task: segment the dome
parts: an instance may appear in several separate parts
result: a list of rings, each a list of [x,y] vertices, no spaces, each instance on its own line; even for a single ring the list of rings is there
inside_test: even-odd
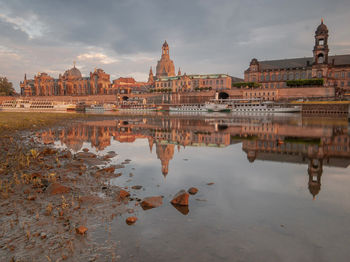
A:
[[[76,68],[74,64],[74,67],[70,69],[65,71],[64,75],[65,77],[69,77],[80,78],[82,77],[82,75],[79,69]]]
[[[258,65],[259,63],[257,59],[255,58],[253,58],[250,63],[250,65]]]
[[[315,31],[316,35],[317,35],[325,33],[327,34],[328,33],[328,29],[326,25],[323,23],[323,19],[322,18],[321,23],[317,28],[316,33]]]

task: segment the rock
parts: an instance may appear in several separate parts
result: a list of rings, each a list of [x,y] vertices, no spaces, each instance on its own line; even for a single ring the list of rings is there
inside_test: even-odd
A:
[[[45,148],[42,152],[41,154],[44,155],[52,155],[57,153],[58,151],[54,149],[50,148]]]
[[[94,158],[98,157],[93,153],[89,152],[77,152],[79,153],[75,154],[75,158],[80,159],[90,158]]]
[[[208,185],[211,186],[209,185],[214,185],[214,182],[211,182],[206,184]]]
[[[125,199],[130,196],[130,193],[122,189],[120,189],[116,196],[117,201],[120,201]]]
[[[45,239],[47,237],[46,233],[42,232],[40,235],[41,240],[42,239]]]
[[[84,235],[85,233],[88,229],[84,226],[80,226],[76,228],[76,233],[79,234]]]
[[[126,219],[126,223],[129,225],[132,225],[133,224],[137,221],[137,217],[131,216],[133,217],[129,217]]]
[[[188,193],[192,195],[195,195],[198,191],[198,189],[194,187],[192,187],[188,189]]]
[[[36,196],[34,195],[29,195],[27,198],[27,200],[34,201],[36,198]]]
[[[163,204],[162,197],[163,196],[151,196],[153,197],[148,197],[144,198],[142,202],[141,201],[141,205],[144,210],[148,210],[149,209],[158,207],[162,205]]]
[[[175,205],[173,204],[171,205],[181,213],[184,215],[187,215],[189,213],[189,209],[187,205],[186,206],[184,205]]]
[[[53,195],[60,194],[69,193],[71,189],[70,187],[64,186],[58,183],[53,183],[48,186],[47,190],[49,193],[49,194]]]
[[[134,209],[130,208],[126,211],[130,214],[133,213],[134,213]]]
[[[143,187],[140,185],[135,185],[130,188],[137,190],[139,190]]]
[[[180,190],[174,197],[171,201],[172,204],[177,205],[186,206],[188,205],[188,201],[189,195],[185,190]]]
[[[83,148],[82,151],[85,152],[89,152],[89,149],[87,148]]]

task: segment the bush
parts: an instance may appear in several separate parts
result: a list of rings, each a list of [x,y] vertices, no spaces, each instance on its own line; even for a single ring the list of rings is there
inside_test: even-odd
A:
[[[286,82],[286,85],[289,87],[293,87],[310,86],[323,86],[324,84],[324,79],[304,79],[300,80],[290,80]]]
[[[238,82],[236,83],[232,83],[232,87],[242,88],[243,87],[256,88],[260,86],[258,83],[254,82]]]

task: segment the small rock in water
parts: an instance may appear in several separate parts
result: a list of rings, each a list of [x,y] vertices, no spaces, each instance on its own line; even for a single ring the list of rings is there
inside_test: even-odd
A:
[[[133,224],[137,221],[137,217],[131,216],[133,217],[129,217],[126,219],[126,223],[129,225],[132,225]]]
[[[141,205],[144,210],[148,210],[149,209],[158,207],[162,205],[163,204],[162,197],[163,196],[155,196],[151,197],[147,197],[142,200]]]
[[[194,187],[192,187],[188,189],[188,193],[192,195],[195,195],[198,191],[198,189]]]
[[[209,182],[211,183],[207,183],[207,185],[214,185],[214,182]]]
[[[87,148],[83,148],[82,151],[85,152],[89,152],[89,149]]]
[[[177,205],[187,206],[188,205],[188,201],[189,195],[185,190],[180,190],[174,197],[171,201],[172,204]]]
[[[139,190],[143,187],[140,185],[135,185],[130,188],[137,190]]]
[[[46,233],[42,232],[40,235],[41,239],[45,239],[47,237]]]
[[[88,229],[84,226],[80,226],[76,228],[76,233],[79,234],[84,235],[85,233]]]
[[[125,199],[130,196],[130,193],[122,189],[119,189],[121,190],[117,193],[116,197],[117,201],[120,201]]]

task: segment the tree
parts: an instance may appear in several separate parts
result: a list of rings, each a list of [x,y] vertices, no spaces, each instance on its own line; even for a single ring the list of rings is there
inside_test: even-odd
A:
[[[16,92],[15,91],[11,82],[10,83],[6,77],[0,77],[0,96],[7,96],[12,95]]]

